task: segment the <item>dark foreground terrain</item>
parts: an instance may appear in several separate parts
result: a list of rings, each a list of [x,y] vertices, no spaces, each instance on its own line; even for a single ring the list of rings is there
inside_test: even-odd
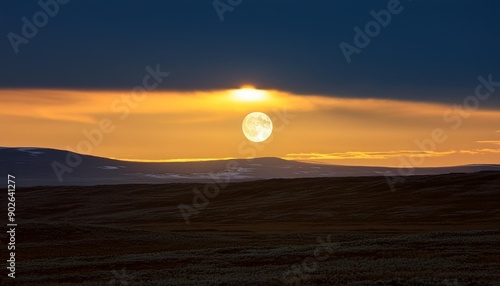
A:
[[[7,278],[7,270],[3,265],[0,285],[287,285],[429,285],[500,285],[500,171],[479,173],[408,177],[391,191],[384,177],[287,179],[226,184],[220,183],[218,192],[204,184],[130,185],[83,187],[37,187],[18,189],[16,193],[17,241],[16,280]],[[5,230],[1,234],[3,262],[7,259]],[[187,224],[179,208],[180,203],[192,213]],[[199,198],[204,189],[209,191],[210,198]],[[6,196],[1,196],[1,204],[6,205]]]

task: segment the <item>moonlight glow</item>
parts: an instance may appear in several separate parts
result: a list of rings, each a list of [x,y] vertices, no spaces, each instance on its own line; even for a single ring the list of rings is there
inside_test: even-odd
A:
[[[250,86],[246,86],[242,88],[237,90],[233,90],[233,92],[232,93],[236,100],[243,101],[260,101],[265,100],[267,95],[266,92],[267,91],[255,89],[254,87]]]
[[[269,138],[272,132],[273,127],[271,119],[265,114],[261,112],[254,112],[247,115],[243,121],[242,125],[242,129],[244,134],[248,140],[255,142],[262,142]]]

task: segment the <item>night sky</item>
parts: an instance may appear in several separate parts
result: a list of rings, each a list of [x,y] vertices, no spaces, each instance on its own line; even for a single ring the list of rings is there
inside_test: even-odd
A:
[[[280,90],[300,94],[334,95],[359,98],[381,98],[454,103],[459,103],[474,91],[478,76],[491,74],[500,80],[500,1],[415,1],[404,0],[400,2],[401,12],[392,16],[390,23],[358,54],[352,54],[352,62],[348,64],[339,46],[342,41],[352,45],[355,34],[354,27],[364,28],[373,18],[369,11],[387,9],[388,1],[295,1],[244,0],[231,11],[224,12],[222,22],[212,1],[121,1],[73,0],[59,7],[58,13],[47,22],[29,42],[20,44],[16,55],[7,35],[11,32],[21,36],[22,16],[32,21],[34,13],[42,9],[36,1],[1,1],[0,6],[0,33],[3,38],[0,47],[0,88],[111,89],[129,89],[138,84],[144,73],[144,66],[158,64],[171,74],[168,82],[158,88],[166,90],[206,90],[236,88],[244,84],[251,84],[259,88]],[[500,107],[500,99],[491,99],[483,108]]]
[[[0,0],[0,33],[3,38],[0,48],[0,126],[4,135],[0,147],[40,147],[67,150],[104,157],[144,161],[187,161],[258,157],[278,157],[284,159],[350,165],[381,166],[403,166],[413,157],[424,158],[414,167],[477,164],[499,164],[500,153],[500,0],[421,1],[417,0],[316,1],[228,0],[129,1],[64,0],[16,1]],[[259,143],[251,142],[244,130],[264,130],[259,120],[243,128],[244,117],[253,112],[261,112],[269,116],[266,132],[273,135]],[[85,150],[82,145],[102,122],[110,122],[114,130]]]

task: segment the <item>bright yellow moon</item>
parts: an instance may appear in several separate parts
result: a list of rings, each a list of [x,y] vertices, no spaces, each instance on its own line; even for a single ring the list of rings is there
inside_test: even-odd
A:
[[[259,112],[252,112],[245,117],[242,124],[242,129],[244,134],[248,140],[255,142],[262,142],[269,138],[272,132],[273,128],[272,122],[270,118],[265,113]]]

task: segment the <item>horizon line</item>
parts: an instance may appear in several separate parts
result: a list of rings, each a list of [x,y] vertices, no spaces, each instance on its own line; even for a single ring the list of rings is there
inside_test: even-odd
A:
[[[248,160],[268,158],[281,159],[279,160],[305,163],[323,165],[337,166],[354,167],[368,167],[379,168],[402,169],[441,168],[468,166],[500,166],[500,164],[475,163],[459,165],[426,166],[412,166],[408,167],[394,166],[368,165],[357,165],[335,164],[316,159],[305,159],[299,160],[286,157],[271,156],[239,158],[233,157],[209,158],[184,158],[162,159],[140,159],[120,158],[103,156],[91,154],[80,153],[69,150],[46,147],[26,147],[28,146],[10,147],[0,146],[0,149],[27,149],[25,150],[34,149],[45,149],[63,152],[69,152],[85,156],[89,156],[113,160],[126,162],[149,163],[176,163],[209,162],[218,161],[241,160]]]

